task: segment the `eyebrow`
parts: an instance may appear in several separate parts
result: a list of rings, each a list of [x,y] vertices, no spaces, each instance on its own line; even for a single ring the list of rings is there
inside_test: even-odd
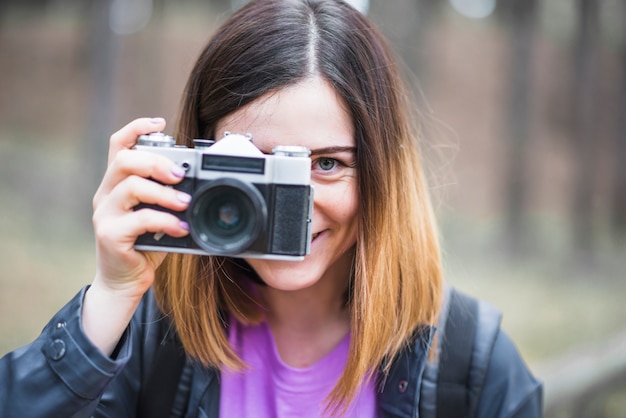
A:
[[[332,146],[334,147],[330,147],[315,149],[311,149],[311,155],[333,154],[345,152],[355,153],[356,151],[356,147],[352,146]]]

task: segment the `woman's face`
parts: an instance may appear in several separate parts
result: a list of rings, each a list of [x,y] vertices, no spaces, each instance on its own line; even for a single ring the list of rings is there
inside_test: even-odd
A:
[[[353,123],[342,102],[327,82],[316,76],[262,97],[224,118],[216,127],[215,137],[220,138],[225,131],[244,134],[251,132],[255,146],[268,155],[276,145],[294,145],[305,146],[311,150],[311,181],[314,188],[314,203],[311,251],[303,262],[251,259],[246,260],[270,287],[281,290],[297,290],[307,288],[317,283],[322,279],[331,280],[343,288],[347,282],[353,262],[353,250],[356,240],[358,203],[355,158],[355,143]]]

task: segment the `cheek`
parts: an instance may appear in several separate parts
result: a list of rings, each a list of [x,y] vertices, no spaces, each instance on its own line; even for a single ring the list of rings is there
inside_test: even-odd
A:
[[[333,196],[332,203],[328,205],[333,214],[333,217],[339,222],[352,229],[355,229],[358,221],[359,202],[358,195],[355,184],[348,183],[343,187],[333,191]]]
[[[355,186],[346,190],[344,195],[343,204],[343,212],[342,216],[350,220],[356,224],[359,207],[359,201]]]
[[[338,202],[342,199],[341,193],[349,193],[352,191],[347,182],[335,182],[331,183],[317,180],[313,178],[311,180],[311,184],[314,190],[314,203],[317,205],[324,205],[329,203],[332,201]]]
[[[314,218],[318,218],[317,221],[323,223],[327,221],[337,224],[342,224],[345,226],[356,225],[359,208],[359,202],[356,184],[354,181],[341,181],[331,184],[314,184],[314,210],[313,214]]]

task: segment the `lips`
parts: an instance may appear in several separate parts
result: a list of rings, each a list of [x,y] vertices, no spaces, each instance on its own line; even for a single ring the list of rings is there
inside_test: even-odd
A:
[[[324,232],[322,231],[314,233],[313,233],[311,237],[311,241],[315,241],[316,239],[317,238]]]

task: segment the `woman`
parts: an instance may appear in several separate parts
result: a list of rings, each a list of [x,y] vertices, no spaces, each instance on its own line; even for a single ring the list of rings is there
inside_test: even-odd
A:
[[[406,350],[416,353],[410,370],[423,371],[443,298],[441,265],[433,215],[419,159],[416,129],[394,59],[383,37],[364,16],[339,0],[263,0],[250,2],[219,29],[200,56],[186,86],[176,139],[189,147],[193,138],[221,138],[226,131],[252,134],[254,146],[267,153],[276,145],[299,145],[311,149],[314,200],[311,253],[301,262],[139,252],[133,248],[138,235],[148,232],[184,237],[190,227],[171,213],[151,209],[133,210],[140,203],[159,205],[171,211],[184,211],[192,197],[169,186],[180,182],[185,172],[165,157],[132,149],[140,135],[165,129],[165,121],[159,118],[134,120],[111,137],[108,169],[94,199],[94,223],[97,245],[97,269],[93,282],[60,311],[34,343],[3,358],[0,370],[4,382],[11,382],[0,394],[3,416],[133,416],[158,397],[148,390],[163,364],[158,364],[163,313],[180,340],[188,359],[176,388],[173,410],[181,416],[376,416],[410,410],[411,417],[419,411],[419,378],[408,406],[389,406],[386,384],[390,374]],[[489,374],[524,376],[517,390],[488,379],[476,407],[481,416],[532,416],[540,402],[540,385],[528,374],[516,351],[496,342],[493,359],[504,358],[504,362],[490,363]]]

